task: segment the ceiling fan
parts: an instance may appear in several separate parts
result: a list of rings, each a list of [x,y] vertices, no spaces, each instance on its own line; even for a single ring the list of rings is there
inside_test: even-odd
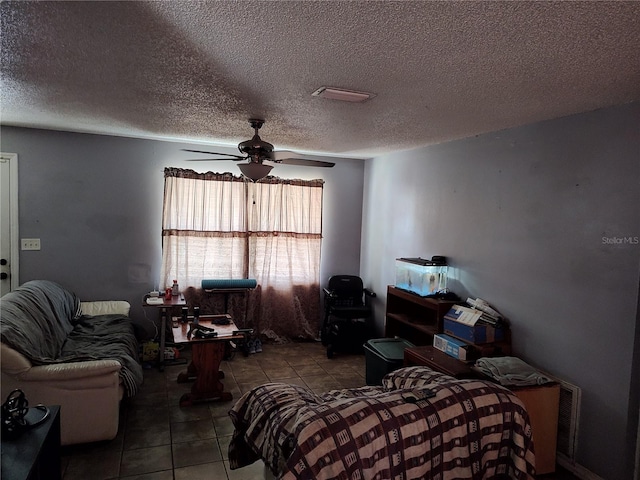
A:
[[[295,153],[286,151],[274,151],[274,146],[271,144],[262,140],[258,134],[259,130],[264,124],[264,120],[260,119],[250,119],[249,122],[255,132],[253,137],[249,140],[241,142],[238,146],[239,151],[244,155],[238,155],[204,151],[187,149],[183,149],[183,151],[229,157],[235,161],[248,160],[248,163],[241,163],[239,167],[243,175],[253,181],[256,181],[267,176],[274,166],[264,162],[317,167],[333,167],[335,163],[317,160],[298,158],[294,158]],[[206,161],[229,160],[229,158],[212,158],[208,159],[191,159],[188,161]]]

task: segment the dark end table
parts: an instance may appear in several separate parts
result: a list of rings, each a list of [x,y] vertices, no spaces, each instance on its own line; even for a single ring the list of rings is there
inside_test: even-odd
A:
[[[3,437],[1,443],[1,459],[0,464],[2,480],[60,480],[61,476],[60,445],[60,406],[48,406],[49,413],[48,417],[44,422],[25,431],[15,439],[7,439]],[[44,413],[41,409],[29,408],[26,419],[29,423],[34,424],[41,418]]]

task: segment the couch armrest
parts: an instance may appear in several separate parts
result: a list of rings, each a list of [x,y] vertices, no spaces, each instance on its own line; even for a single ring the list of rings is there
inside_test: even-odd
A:
[[[32,366],[31,361],[21,353],[4,343],[0,343],[0,364],[2,368],[2,371],[12,375],[16,375],[29,370]]]
[[[120,371],[121,365],[117,360],[91,360],[90,361],[61,363],[48,365],[41,365],[35,366],[17,376],[20,381],[30,382],[47,381],[66,381],[78,379],[86,379],[90,377],[98,377],[105,376],[111,373]]]
[[[114,314],[119,314],[127,316],[129,315],[130,305],[127,301],[91,301],[89,302],[81,302],[81,310],[83,315],[89,315],[93,316],[97,315]]]

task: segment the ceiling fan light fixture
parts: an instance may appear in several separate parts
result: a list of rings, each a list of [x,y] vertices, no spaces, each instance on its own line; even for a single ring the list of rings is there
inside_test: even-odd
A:
[[[312,96],[315,96],[328,99],[356,103],[360,103],[368,100],[376,96],[376,95],[372,93],[349,90],[333,87],[322,86],[312,93]]]
[[[250,163],[242,164],[238,165],[243,175],[254,182],[261,179],[265,177],[269,174],[273,167],[274,166],[251,162]]]

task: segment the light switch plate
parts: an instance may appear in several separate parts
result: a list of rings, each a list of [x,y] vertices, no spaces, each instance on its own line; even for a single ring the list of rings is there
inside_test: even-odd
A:
[[[40,240],[39,238],[25,238],[21,239],[21,250],[39,250],[41,249],[41,245]]]

